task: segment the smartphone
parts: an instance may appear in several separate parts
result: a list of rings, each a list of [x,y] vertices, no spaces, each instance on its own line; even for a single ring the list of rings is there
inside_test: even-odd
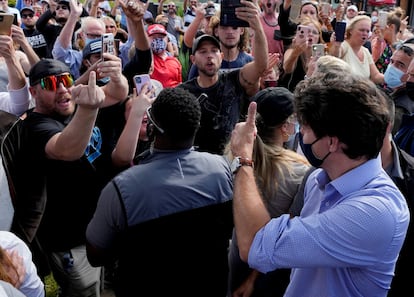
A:
[[[314,59],[318,59],[320,57],[325,55],[325,45],[323,44],[313,44],[312,47],[312,56],[316,58]]]
[[[378,24],[381,29],[383,29],[387,26],[387,22],[388,12],[386,11],[379,11],[378,16]]]
[[[103,53],[109,53],[115,55],[115,46],[114,35],[111,33],[106,33],[101,36],[101,49],[102,49],[101,54],[101,58],[103,61]]]
[[[18,25],[18,18],[17,14],[14,14],[13,25],[19,26]]]
[[[330,16],[331,4],[329,3],[322,3],[320,4],[321,6],[321,11],[323,15]]]
[[[150,77],[148,74],[142,74],[140,75],[136,75],[133,77],[135,85],[137,95],[141,92],[143,85],[147,84],[146,83],[150,84],[148,86],[149,90],[153,88]]]
[[[297,27],[295,40],[300,42],[308,39],[309,36],[311,31],[312,31],[312,28],[308,26],[302,25],[298,25]]]
[[[220,25],[222,26],[237,27],[249,27],[249,23],[240,19],[237,18],[235,13],[235,9],[242,6],[240,2],[240,0],[222,0],[220,6],[221,4],[220,15]]]
[[[331,6],[333,10],[336,10],[340,4],[340,0],[331,0]]]
[[[14,18],[14,14],[0,13],[0,35],[10,35],[11,33],[11,28]]]
[[[335,31],[335,35],[336,41],[343,42],[345,38],[346,22],[336,22]]]

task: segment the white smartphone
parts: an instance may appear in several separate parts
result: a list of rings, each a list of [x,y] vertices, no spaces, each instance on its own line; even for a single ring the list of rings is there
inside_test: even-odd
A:
[[[320,57],[325,55],[325,45],[323,44],[313,44],[312,47],[312,56],[316,58],[314,59],[318,59]]]
[[[101,36],[101,46],[102,52],[101,50],[102,55],[101,57],[103,61],[103,53],[109,53],[115,55],[115,46],[114,35],[111,33],[106,33]]]
[[[308,39],[309,36],[311,31],[312,31],[312,28],[308,26],[303,25],[299,25],[297,26],[296,37],[296,41],[302,41]]]
[[[379,11],[378,18],[378,24],[381,29],[383,29],[387,26],[387,22],[388,12],[386,11]]]
[[[143,85],[147,84],[146,83],[150,84],[148,86],[149,90],[153,88],[150,77],[148,74],[142,74],[140,75],[136,75],[133,77],[135,85],[137,95],[141,92]]]

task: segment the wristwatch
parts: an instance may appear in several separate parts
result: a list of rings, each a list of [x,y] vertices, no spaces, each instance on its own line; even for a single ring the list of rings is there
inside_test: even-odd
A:
[[[231,169],[234,175],[237,172],[241,166],[249,166],[253,168],[254,168],[254,164],[253,160],[248,159],[243,157],[238,156],[234,158],[231,164]]]

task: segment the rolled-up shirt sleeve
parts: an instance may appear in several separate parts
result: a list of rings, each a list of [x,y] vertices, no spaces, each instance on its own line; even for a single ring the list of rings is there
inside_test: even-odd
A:
[[[17,116],[21,115],[28,109],[30,104],[31,96],[29,91],[27,83],[23,88],[16,90],[12,90],[8,88],[8,92],[0,92],[0,109],[16,115]]]

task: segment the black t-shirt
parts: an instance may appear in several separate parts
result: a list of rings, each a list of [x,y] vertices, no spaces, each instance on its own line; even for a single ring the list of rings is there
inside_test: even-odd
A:
[[[23,31],[25,35],[28,42],[31,46],[40,59],[45,58],[53,58],[53,57],[47,43],[45,38],[42,33],[41,33],[36,29],[30,29],[25,28]]]
[[[21,200],[19,212],[27,212],[29,207],[40,205],[36,211],[44,213],[37,233],[41,243],[46,250],[53,251],[63,251],[85,243],[85,234],[87,225],[92,217],[102,188],[108,180],[107,171],[110,167],[108,155],[103,153],[103,141],[104,135],[98,126],[94,127],[92,136],[83,156],[79,160],[69,161],[53,160],[46,158],[45,147],[50,138],[63,130],[72,117],[64,118],[46,116],[35,112],[30,112],[24,121],[23,126],[27,141],[23,147],[20,157],[21,175],[21,181],[27,185],[18,196]],[[38,199],[42,186],[46,184],[47,201],[32,201]],[[24,187],[20,183],[20,190]]]
[[[236,123],[245,119],[249,102],[248,96],[241,85],[239,79],[239,70],[235,70],[227,73],[220,74],[219,78],[216,84],[208,88],[203,88],[198,85],[197,81],[197,77],[181,84],[177,87],[185,89],[189,91],[197,97],[204,93],[209,97],[200,101],[201,109],[202,113],[200,127],[196,135],[195,142],[195,146],[201,151],[205,151],[218,154],[222,154]]]

